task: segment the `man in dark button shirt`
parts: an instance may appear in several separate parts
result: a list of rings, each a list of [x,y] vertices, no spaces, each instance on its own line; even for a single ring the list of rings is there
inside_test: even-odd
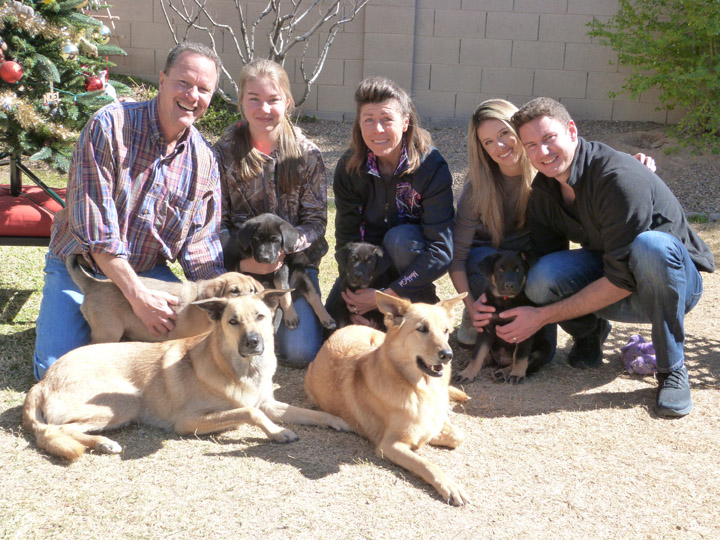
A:
[[[497,331],[500,336],[508,341],[522,341],[547,324],[557,323],[575,339],[569,355],[569,364],[582,368],[601,365],[602,345],[610,330],[609,320],[652,323],[652,340],[656,350],[659,386],[656,413],[666,416],[682,416],[691,412],[692,406],[687,370],[684,366],[684,317],[697,303],[702,293],[702,279],[698,271],[714,272],[714,257],[708,247],[690,227],[678,201],[660,178],[633,157],[596,142],[589,142],[579,137],[576,125],[563,105],[549,98],[536,98],[523,107],[511,118],[532,164],[538,170],[528,208],[528,224],[535,254],[541,259],[530,271],[526,291],[531,300],[541,307],[517,308],[504,313],[517,318]],[[581,248],[569,250],[569,240],[580,244]]]

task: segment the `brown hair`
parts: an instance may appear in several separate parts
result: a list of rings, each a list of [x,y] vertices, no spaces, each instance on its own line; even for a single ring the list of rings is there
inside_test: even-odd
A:
[[[402,174],[411,174],[419,168],[423,157],[428,151],[433,142],[429,133],[421,127],[419,118],[414,105],[408,94],[391,80],[383,77],[376,77],[366,79],[360,82],[355,92],[356,114],[352,129],[352,134],[350,147],[352,152],[345,169],[350,173],[361,171],[367,160],[367,153],[368,149],[363,139],[360,124],[360,112],[362,107],[367,104],[375,104],[393,100],[398,103],[401,114],[408,117],[409,121],[408,127],[403,136],[408,156],[408,169]]]
[[[498,248],[504,237],[504,209],[502,184],[504,180],[498,164],[491,158],[478,139],[477,130],[484,121],[493,119],[503,122],[517,138],[521,154],[522,182],[514,213],[518,227],[523,227],[525,223],[525,216],[535,171],[525,153],[519,138],[510,123],[510,119],[517,108],[510,102],[500,99],[491,99],[480,104],[471,117],[468,130],[468,147],[469,169],[466,181],[469,185],[471,206],[479,215],[483,224],[489,231],[493,245]]]
[[[238,109],[243,116],[242,99],[248,82],[258,78],[269,78],[284,96],[286,103],[286,110],[276,148],[278,160],[276,175],[278,187],[282,193],[290,193],[301,181],[299,172],[302,165],[302,154],[298,145],[294,127],[289,119],[295,107],[288,76],[283,67],[274,61],[266,59],[259,59],[245,65],[241,71],[238,80]],[[237,166],[240,179],[246,181],[262,174],[266,158],[258,151],[253,146],[248,122],[240,123],[234,132],[232,150]]]
[[[572,119],[565,106],[552,98],[544,97],[540,97],[532,100],[521,107],[512,117],[511,122],[517,132],[525,124],[538,118],[547,117],[556,119],[564,124],[568,124]]]
[[[163,71],[166,75],[184,52],[191,52],[203,56],[211,60],[215,64],[216,72],[216,82],[214,90],[216,90],[219,83],[219,79],[222,68],[222,61],[213,49],[201,43],[195,42],[180,42],[169,51]]]

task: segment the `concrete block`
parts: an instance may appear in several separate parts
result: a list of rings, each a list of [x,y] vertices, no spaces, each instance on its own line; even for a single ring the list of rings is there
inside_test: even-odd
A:
[[[120,2],[112,5],[111,12],[114,17],[119,17],[120,21],[126,21],[130,23],[136,21],[153,21],[153,2],[150,2],[139,0],[131,1]],[[160,11],[160,6],[158,5],[156,10]]]
[[[436,64],[431,66],[431,79],[430,90],[442,92],[479,92],[481,85],[482,68],[478,66],[470,66],[452,65]]]
[[[525,69],[501,68],[484,68],[482,78],[481,91],[482,93],[496,96],[525,94],[532,95],[533,83],[533,70]]]
[[[537,70],[535,73],[533,89],[533,95],[552,97],[556,99],[565,98],[586,98],[587,76],[587,72],[569,72],[557,70]]]
[[[131,23],[126,21],[115,21],[115,30],[112,35],[110,43],[114,44],[124,49],[131,46]],[[104,20],[103,23],[107,23],[107,20]]]
[[[461,0],[417,0],[417,7],[426,9],[447,10],[459,10],[461,7]]]
[[[567,0],[515,0],[514,5],[514,12],[540,13],[565,13],[567,8]]]
[[[487,16],[486,35],[487,38],[503,39],[532,40],[537,39],[538,35],[539,19],[539,15],[530,13],[519,13],[489,12]]]
[[[417,9],[415,16],[415,36],[432,36],[434,32],[435,16],[436,11],[431,9]]]
[[[399,86],[409,92],[412,87],[412,76],[413,64],[410,62],[395,62],[373,61],[365,61],[363,64],[363,78],[378,76],[386,77],[392,80]]]
[[[344,69],[343,82],[344,86],[350,86],[354,88],[363,79],[363,64],[362,60],[344,60]]]
[[[483,38],[485,34],[486,12],[474,12],[470,13],[460,10],[456,11],[446,10],[435,10],[435,16],[434,35],[444,37],[455,37],[459,36],[464,39],[467,38]]]
[[[501,97],[496,95],[483,93],[465,93],[459,92],[456,97],[455,117],[458,119],[464,120],[464,124],[468,125],[471,116],[479,105],[484,101],[489,99]]]
[[[131,25],[131,42],[133,48],[143,48],[164,50],[166,54],[175,45],[169,29],[164,23],[134,22]]]
[[[584,71],[607,72],[612,73],[617,72],[617,53],[610,48],[595,44],[583,44],[577,43],[568,45],[565,60],[564,69],[574,71]]]
[[[613,106],[612,101],[608,100],[572,99],[566,98],[561,100],[574,120],[611,120]],[[581,137],[584,134],[580,133]]]
[[[453,117],[455,109],[455,92],[432,92],[418,91],[413,93],[412,98],[418,112],[422,118],[443,117]]]
[[[513,42],[509,40],[489,39],[461,39],[460,56],[460,65],[478,65],[484,67],[510,67],[513,47]]]
[[[612,120],[623,121],[650,121],[665,124],[668,116],[666,109],[657,110],[657,105],[646,103],[639,103],[636,101],[619,101],[614,103],[613,110],[613,116]]]
[[[366,28],[370,32],[382,34],[400,34],[413,35],[415,28],[415,10],[411,7],[380,6],[369,4],[364,8],[366,12],[365,14]]]
[[[329,86],[325,85],[316,87],[318,94],[318,110],[333,112],[353,112],[355,109],[354,95],[355,87],[351,88],[343,86]]]
[[[552,14],[541,14],[539,28],[539,40],[543,41],[573,43],[591,43],[591,38],[587,35],[588,30],[587,23],[592,22],[592,17],[584,15]]]
[[[459,61],[460,39],[456,38],[430,37],[417,37],[415,40],[415,56],[414,61],[418,63],[434,63],[457,64]]]
[[[412,88],[416,91],[428,91],[430,88],[431,68],[431,64],[414,64],[413,69],[413,79]]]
[[[511,66],[515,68],[544,69],[562,69],[565,55],[565,43],[529,41],[515,41],[513,44]]]
[[[600,15],[613,16],[618,12],[619,6],[618,0],[568,0],[568,5],[567,12],[575,14],[585,14],[598,16]]]
[[[344,64],[343,60],[335,59],[326,59],[322,70],[316,81],[317,84],[322,85],[337,85],[342,86],[344,83]],[[298,58],[297,60],[298,64],[300,61]]]
[[[359,33],[346,33],[338,32],[328,54],[328,58],[334,58],[346,60],[352,59],[357,60],[362,59],[364,46],[364,35]]]
[[[414,7],[416,3],[416,0],[372,0],[372,4],[375,5],[398,6],[407,7]]]
[[[119,73],[138,76],[147,79],[153,78],[156,80],[159,73],[163,66],[156,66],[155,59],[155,49],[150,49],[124,48],[128,56],[123,56],[113,57],[113,61],[117,64],[111,71],[113,73]],[[164,65],[164,56],[162,62]]]
[[[365,60],[413,62],[413,45],[414,41],[413,36],[405,35],[388,35],[372,33],[366,33],[364,43],[364,53],[363,57]]]
[[[462,0],[461,10],[476,11],[501,12],[503,11],[508,12],[513,11],[513,0]]]
[[[295,109],[303,111],[308,110],[317,110],[318,106],[318,93],[317,88],[321,85],[315,84],[310,88],[310,91],[303,104]],[[302,97],[305,91],[305,84],[291,84],[291,91],[296,102],[298,102]]]
[[[587,99],[596,99],[594,100],[611,99],[615,101],[629,101],[630,97],[627,93],[623,93],[613,98],[608,97],[608,92],[621,92],[625,79],[625,75],[618,73],[590,72],[588,76],[587,91],[586,95]]]

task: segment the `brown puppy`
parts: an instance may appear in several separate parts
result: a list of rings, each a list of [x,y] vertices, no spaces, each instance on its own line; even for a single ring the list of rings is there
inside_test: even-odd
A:
[[[378,292],[376,296],[379,309],[385,316],[387,334],[368,327],[353,325],[337,330],[325,343],[308,369],[305,380],[305,388],[310,397],[325,411],[343,418],[356,432],[365,436],[375,444],[377,454],[409,470],[433,485],[445,500],[457,505],[465,504],[469,500],[461,486],[447,476],[433,463],[414,452],[426,443],[456,448],[465,436],[448,421],[450,367],[453,354],[447,340],[453,327],[451,312],[465,295],[460,295],[434,305],[411,302]],[[459,390],[453,389],[453,399],[466,400],[467,396]]]
[[[42,380],[29,391],[23,409],[23,426],[34,433],[39,447],[51,454],[71,460],[79,459],[88,447],[104,453],[118,453],[122,450],[118,443],[106,437],[88,433],[117,428],[131,422],[141,422],[184,434],[206,434],[234,428],[247,422],[263,430],[271,440],[284,443],[298,440],[293,432],[273,423],[279,421],[331,427],[338,430],[348,430],[349,426],[341,419],[325,413],[287,405],[274,399],[272,378],[276,370],[272,318],[278,300],[286,291],[268,290],[255,295],[229,299],[217,298],[198,301],[196,305],[207,311],[213,326],[209,333],[184,339],[155,343],[132,342],[88,345],[69,352],[52,365]]]
[[[83,293],[84,297],[81,310],[91,329],[91,343],[118,342],[122,340],[152,342],[162,341],[193,336],[210,330],[211,324],[205,312],[197,306],[191,305],[193,301],[216,297],[232,297],[258,293],[265,288],[252,277],[234,272],[229,272],[213,279],[194,282],[173,283],[151,278],[139,278],[148,288],[165,291],[179,298],[179,304],[173,307],[177,315],[174,329],[163,336],[153,335],[135,314],[130,304],[117,286],[111,280],[100,280],[91,275],[79,262],[79,255],[69,255],[66,260],[66,266],[71,277]]]

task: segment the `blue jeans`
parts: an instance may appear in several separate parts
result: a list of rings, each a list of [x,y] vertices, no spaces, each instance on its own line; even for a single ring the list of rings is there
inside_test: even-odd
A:
[[[294,329],[289,329],[281,321],[275,337],[275,348],[278,359],[284,363],[298,367],[304,367],[313,361],[322,344],[323,338],[323,328],[313,309],[304,298],[293,299],[294,306],[299,318],[299,326]],[[307,272],[316,289],[320,291],[317,269],[308,268]]]
[[[67,352],[90,343],[90,329],[80,310],[84,296],[67,271],[64,261],[48,253],[46,257],[44,284],[40,310],[36,325],[36,340],[33,361],[34,375],[39,381],[48,368],[59,358]],[[152,269],[139,275],[167,281],[180,281],[166,265],[159,265]]]
[[[482,260],[491,255],[501,251],[493,246],[480,246],[470,249],[466,263],[466,272],[470,288],[473,298],[477,299],[484,293],[489,284],[489,280],[479,269],[479,265]],[[557,325],[553,324],[549,324],[544,327],[543,331],[545,339],[550,343],[550,352],[547,360],[548,362],[554,357],[557,345]]]
[[[596,327],[598,317],[621,322],[640,322],[652,324],[652,341],[655,348],[659,373],[666,373],[680,368],[684,361],[684,317],[698,302],[702,294],[702,279],[687,250],[679,240],[665,232],[649,231],[637,236],[631,247],[628,265],[638,287],[631,295],[592,314],[559,324],[574,338],[582,337],[591,333]],[[545,256],[531,269],[526,290],[531,300],[540,305],[550,304],[572,295],[603,276],[602,254],[584,249],[578,249],[553,253]]]

